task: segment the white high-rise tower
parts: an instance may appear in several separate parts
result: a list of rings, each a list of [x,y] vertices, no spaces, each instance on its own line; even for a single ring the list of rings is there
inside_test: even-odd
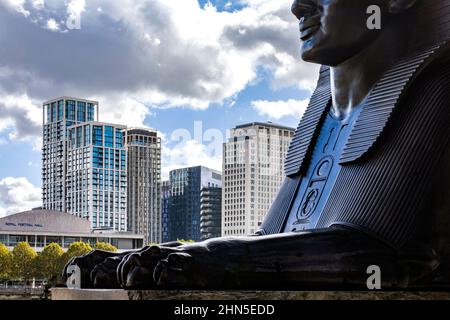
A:
[[[268,123],[251,123],[239,126],[231,130],[231,136],[228,142],[223,145],[222,206],[222,236],[243,235],[253,234],[258,230],[275,197],[284,178],[284,161],[291,141],[296,129]]]

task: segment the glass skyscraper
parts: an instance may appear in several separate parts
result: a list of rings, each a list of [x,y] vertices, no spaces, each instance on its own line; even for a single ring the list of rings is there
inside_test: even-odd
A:
[[[89,220],[93,229],[110,229],[116,231],[127,231],[127,152],[125,142],[126,126],[94,122],[89,122],[72,126],[68,130],[67,166],[66,199],[67,212]]]
[[[43,103],[43,142],[42,165],[42,188],[43,208],[48,210],[63,211],[67,211],[66,196],[67,154],[68,128],[74,125],[91,121],[97,120],[98,114],[98,102],[75,98],[66,97],[62,97]]]
[[[170,172],[170,187],[171,189],[169,203],[168,236],[170,242],[179,239],[200,241],[200,216],[201,198],[200,194],[203,187],[222,187],[221,172],[204,167],[199,166],[197,167],[185,168],[174,170]]]

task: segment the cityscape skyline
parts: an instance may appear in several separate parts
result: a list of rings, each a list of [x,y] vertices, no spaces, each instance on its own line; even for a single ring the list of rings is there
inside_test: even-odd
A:
[[[295,129],[271,123],[254,122],[233,127],[227,141],[222,144],[222,172],[201,165],[171,170],[168,183],[161,180],[161,140],[156,129],[128,128],[126,124],[115,124],[100,122],[99,102],[71,97],[59,97],[42,103],[43,140],[42,153],[42,209],[57,212],[66,212],[89,221],[93,230],[108,230],[118,232],[128,232],[144,237],[145,243],[157,243],[175,241],[179,239],[198,241],[220,236],[253,234],[257,231],[277,194],[284,177],[284,163]]]
[[[129,128],[124,124],[115,124],[99,122],[99,102],[70,97],[59,97],[43,103],[42,115],[43,119],[42,174],[43,187],[42,192],[42,209],[55,212],[66,212],[89,221],[92,230],[108,230],[118,232],[128,232],[144,237],[145,243],[161,243],[161,141],[155,129]]]
[[[125,132],[128,130],[147,130],[155,132],[155,134],[161,134],[158,130],[150,127],[132,128],[128,128],[126,124],[117,124],[100,122],[99,107],[99,102],[87,99],[79,98],[75,98],[68,96],[63,96],[44,102],[42,109],[44,129],[43,130],[43,139],[44,143],[42,147],[42,153],[44,157],[49,151],[45,150],[49,148],[45,144],[48,138],[45,137],[46,132],[51,132],[52,135],[59,134],[65,130],[67,131],[67,137],[62,140],[70,146],[76,143],[74,154],[76,154],[76,148],[82,147],[86,141],[77,142],[77,127],[84,128],[79,132],[83,132],[82,137],[84,137],[86,124],[90,123],[91,131],[94,131],[93,127],[95,124],[105,126],[118,127],[114,130],[120,130]],[[53,124],[50,122],[54,117],[61,121],[64,117],[65,118],[67,110],[61,106],[59,106],[58,100],[66,102],[67,101],[74,101],[74,106],[73,117],[73,122],[68,118],[69,125],[64,122],[64,127],[62,130],[59,126],[52,129]],[[234,131],[238,128],[259,124],[289,129],[293,134],[295,128],[274,123],[270,120],[265,123],[261,122],[253,122],[236,125],[235,129],[231,127],[224,138],[224,143],[219,143],[220,147],[225,146],[230,139],[235,135]],[[78,115],[79,108],[76,107],[78,102],[85,103],[85,106],[92,105],[95,109],[95,111],[86,111],[84,115],[86,122],[80,121],[81,119]],[[41,187],[42,197],[42,202],[37,205],[3,215],[0,214],[0,216],[7,216],[34,209],[42,206],[45,207],[45,188]],[[170,169],[169,174],[178,170],[186,169],[201,166],[194,163],[193,165],[181,166],[183,165]],[[68,210],[65,205],[51,205],[47,209],[64,212]],[[198,134],[199,123],[202,130],[201,122],[197,121],[194,125],[194,135]],[[220,154],[220,170],[215,170],[221,174],[223,170],[223,154]],[[159,175],[160,179],[159,180],[160,185],[167,181],[166,177]],[[42,168],[43,171],[42,178],[45,182],[45,166],[43,163]],[[53,103],[55,107],[54,113],[46,106],[51,106]],[[162,212],[160,215],[161,220],[159,223],[161,229],[163,222]],[[283,159],[282,156],[280,166],[278,169],[283,168]],[[276,195],[276,191],[268,200],[268,202]],[[76,215],[87,218],[87,216],[79,213]],[[60,153],[63,151],[54,149],[53,152]],[[72,156],[71,148],[69,148],[68,155]],[[287,152],[288,144],[286,145],[283,153]],[[69,169],[64,169],[70,177]],[[161,137],[158,137],[159,140],[158,144],[161,144]],[[80,141],[86,139],[79,136]],[[59,111],[60,108],[64,109],[64,111]],[[160,171],[165,168],[161,166]],[[162,230],[160,230],[159,234],[162,234]],[[76,180],[71,182],[75,184]],[[162,203],[157,205],[161,207]],[[95,144],[93,140],[91,144]],[[61,189],[65,192],[65,188]],[[164,200],[160,196],[159,199]],[[165,148],[159,148],[162,150]],[[213,168],[207,168],[214,170]],[[120,231],[126,231],[124,229]],[[124,223],[127,224],[126,220]]]

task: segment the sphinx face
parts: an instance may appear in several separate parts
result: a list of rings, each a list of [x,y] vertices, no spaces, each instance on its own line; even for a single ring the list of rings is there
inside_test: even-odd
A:
[[[300,37],[303,42],[302,47],[302,58],[306,61],[331,66],[336,66],[356,55],[362,51],[374,41],[383,30],[383,22],[388,17],[387,10],[388,1],[384,0],[296,0],[292,7],[292,11],[296,17],[300,20]],[[367,22],[370,17],[366,10],[372,5],[378,5],[381,10],[382,30],[372,30],[368,28]]]

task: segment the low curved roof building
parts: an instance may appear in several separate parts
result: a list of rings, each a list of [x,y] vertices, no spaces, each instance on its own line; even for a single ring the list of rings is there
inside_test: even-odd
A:
[[[53,211],[37,209],[11,215],[0,219],[0,242],[11,248],[20,242],[28,242],[36,251],[40,251],[48,244],[53,243],[57,243],[66,249],[74,242],[81,241],[94,245],[98,242],[106,242],[115,246],[120,250],[138,249],[144,245],[142,236],[124,232],[114,232],[108,229],[91,231],[91,225],[89,221],[70,214],[57,211]]]

